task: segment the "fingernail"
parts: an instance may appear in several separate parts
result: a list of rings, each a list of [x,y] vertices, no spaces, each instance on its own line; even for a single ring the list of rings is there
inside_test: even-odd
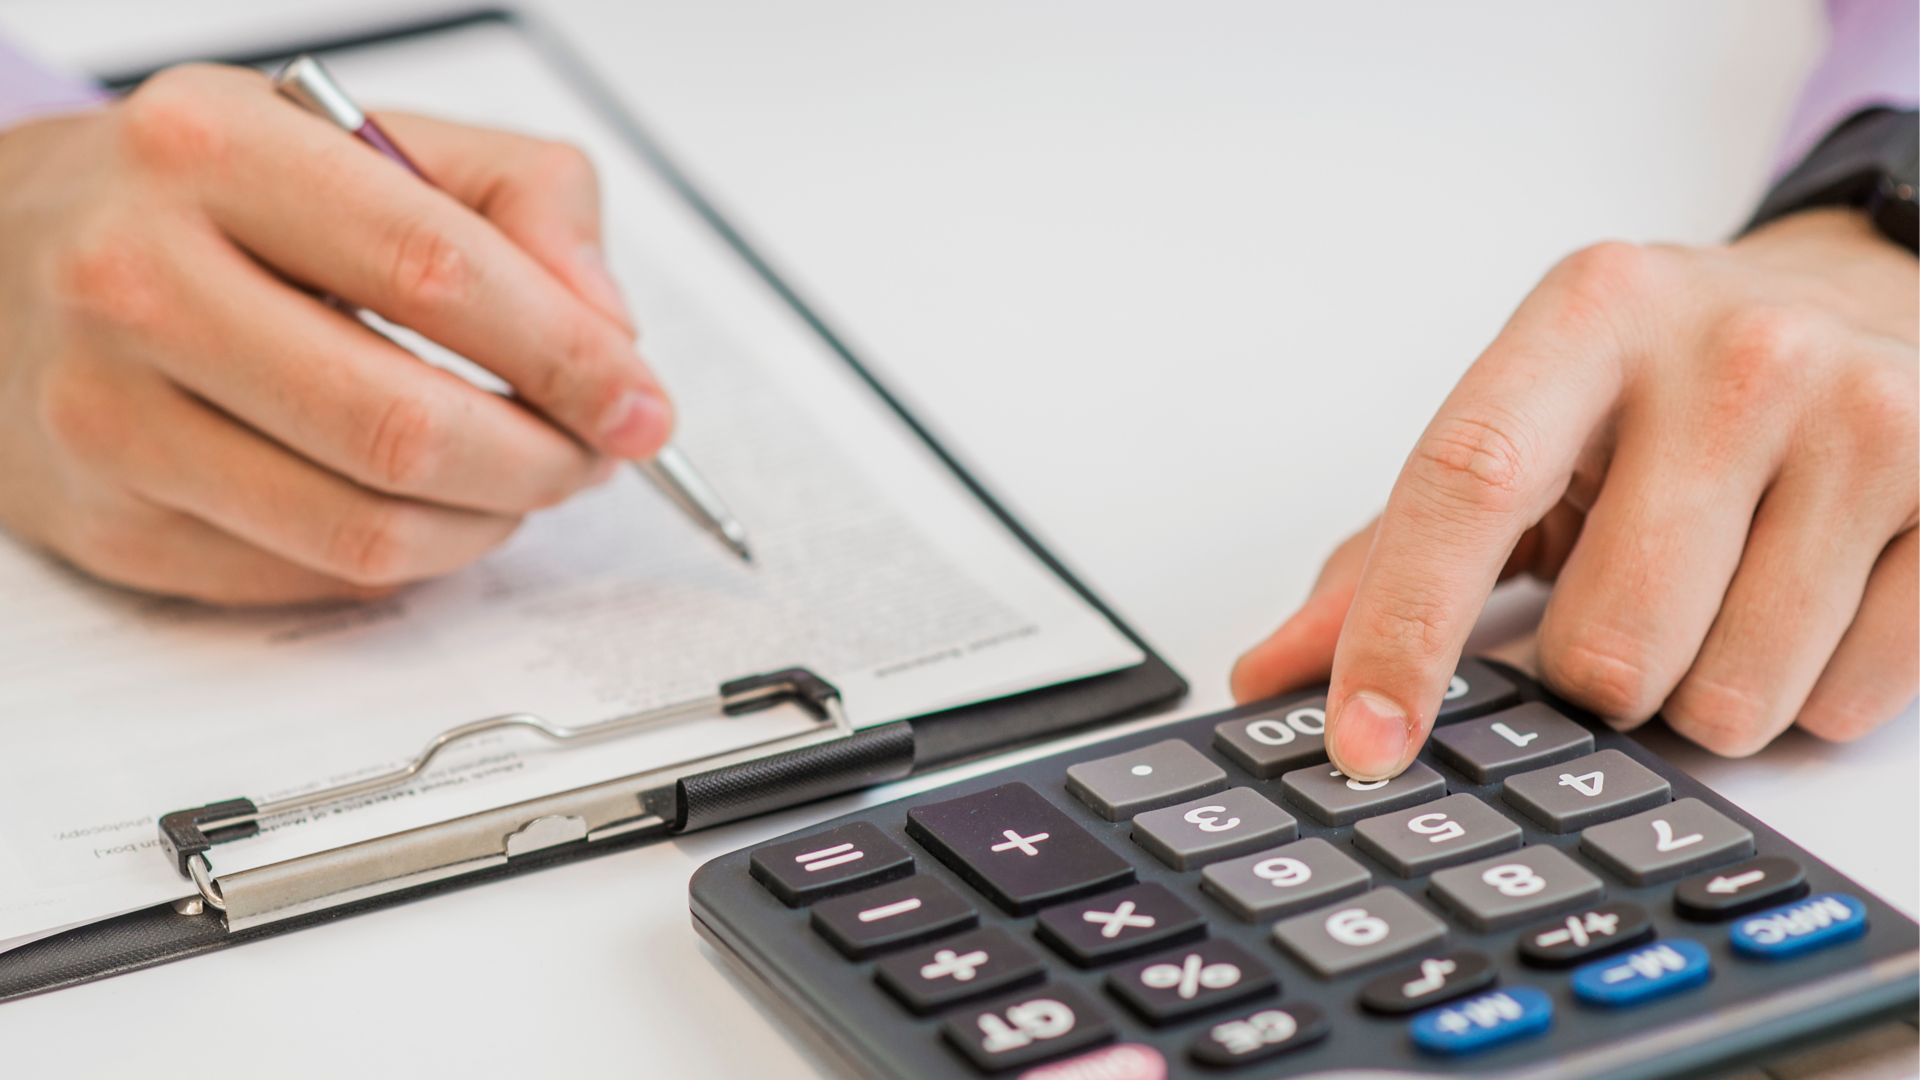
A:
[[[608,268],[602,248],[595,242],[584,242],[576,249],[575,256],[581,287],[591,294],[588,298],[597,306],[621,321],[631,334],[635,331],[635,321],[620,289]]]
[[[624,458],[646,458],[656,452],[667,440],[673,424],[672,407],[658,394],[634,390],[624,393],[606,410],[600,429],[600,446],[603,451]]]
[[[1351,778],[1362,780],[1382,779],[1395,774],[1407,752],[1410,739],[1409,720],[1404,710],[1384,696],[1362,690],[1348,698],[1331,727],[1329,753],[1338,767]]]

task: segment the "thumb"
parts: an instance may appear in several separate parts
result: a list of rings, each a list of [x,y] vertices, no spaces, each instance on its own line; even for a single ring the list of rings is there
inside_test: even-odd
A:
[[[635,335],[635,322],[605,261],[598,177],[588,156],[570,144],[500,130],[469,126],[411,114],[382,112],[376,117],[433,183],[481,215],[567,286],[573,293]]]
[[[1237,660],[1229,682],[1235,702],[1242,703],[1271,696],[1297,687],[1326,681],[1331,671],[1335,646],[1374,535],[1376,520],[1343,542],[1327,560],[1307,600],[1284,624]]]

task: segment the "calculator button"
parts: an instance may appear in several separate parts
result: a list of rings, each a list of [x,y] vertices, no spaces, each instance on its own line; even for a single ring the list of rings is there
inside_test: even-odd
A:
[[[1362,892],[1370,886],[1373,878],[1366,868],[1322,838],[1308,838],[1270,850],[1208,866],[1202,873],[1200,889],[1223,904],[1244,921],[1254,922],[1277,917]]]
[[[1591,1004],[1614,1007],[1630,1006],[1704,984],[1711,976],[1711,963],[1707,950],[1696,942],[1683,939],[1668,939],[1583,966],[1570,973],[1570,984],[1575,996]]]
[[[1441,920],[1397,889],[1380,888],[1327,908],[1284,920],[1275,927],[1274,936],[1282,948],[1319,975],[1330,977],[1442,941],[1447,931]]]
[[[1430,956],[1411,964],[1393,969],[1367,983],[1360,991],[1359,1002],[1373,1012],[1391,1015],[1403,1014],[1436,1005],[1488,987],[1495,981],[1496,971],[1492,961],[1483,954],[1468,949]]]
[[[1169,739],[1113,756],[1077,764],[1067,769],[1069,792],[1107,820],[1119,821],[1153,809],[1220,790],[1228,784],[1225,771],[1183,739]]]
[[[1175,806],[1144,813],[1134,818],[1132,835],[1135,841],[1173,869],[1186,871],[1214,861],[1290,841],[1297,835],[1297,819],[1249,787],[1238,787]]]
[[[1653,925],[1647,912],[1637,904],[1623,901],[1594,906],[1530,928],[1519,936],[1519,953],[1522,959],[1536,967],[1564,968],[1646,940],[1653,936]]]
[[[1052,1062],[1021,1073],[1018,1080],[1166,1080],[1168,1069],[1166,1059],[1156,1048],[1140,1043],[1124,1043],[1105,1047],[1066,1059]]]
[[[1148,882],[1050,909],[1038,916],[1035,933],[1051,947],[1080,966],[1090,966],[1202,936],[1206,930],[1203,917],[1164,886]]]
[[[1009,995],[951,1017],[942,1027],[942,1035],[983,1072],[999,1072],[1109,1041],[1115,1034],[1110,1014],[1071,986],[1053,984]]]
[[[1521,828],[1471,794],[1457,794],[1407,809],[1362,820],[1354,827],[1355,846],[1389,866],[1399,876],[1410,877],[1471,860],[1484,855],[1517,848],[1521,845]]]
[[[750,874],[789,906],[800,906],[829,895],[846,892],[910,874],[914,860],[907,850],[869,823],[855,822],[793,841],[770,845],[756,850],[750,860]]]
[[[1460,663],[1445,692],[1436,712],[1436,724],[1446,724],[1510,704],[1518,698],[1518,690],[1511,681],[1483,662],[1467,658]]]
[[[1628,818],[1588,828],[1581,834],[1580,849],[1634,886],[1668,881],[1695,870],[1754,853],[1753,833],[1697,799],[1687,798]]]
[[[944,882],[928,875],[916,875],[853,894],[821,902],[812,909],[811,920],[814,928],[848,958],[859,959],[879,951],[916,943],[974,925],[977,921],[976,909]]]
[[[1329,1029],[1325,1014],[1316,1006],[1303,1002],[1263,1006],[1248,1013],[1214,1023],[1196,1037],[1189,1052],[1194,1061],[1206,1066],[1228,1067],[1267,1059],[1313,1043],[1325,1037]]]
[[[1503,798],[1537,823],[1556,833],[1571,832],[1637,811],[1665,804],[1672,796],[1668,782],[1618,750],[1609,749],[1554,766],[1509,777],[1503,784]]]
[[[1077,897],[1132,880],[1134,869],[1027,784],[1015,782],[958,798],[918,806],[908,811],[907,833],[1011,914],[1023,914],[1043,905]]]
[[[1032,950],[998,928],[986,928],[939,940],[934,944],[884,959],[875,966],[876,980],[914,1013],[927,1014],[964,1001],[993,994],[1044,978],[1044,964]]]
[[[1567,760],[1593,751],[1594,739],[1590,731],[1542,703],[1530,702],[1486,716],[1436,729],[1431,738],[1439,757],[1477,783],[1492,783],[1517,772]]]
[[[1553,1017],[1552,999],[1545,993],[1532,987],[1515,987],[1485,994],[1451,1005],[1435,1008],[1419,1015],[1411,1023],[1409,1029],[1412,1040],[1421,1050],[1440,1055],[1455,1056],[1477,1052],[1520,1039],[1545,1033],[1551,1026]]]
[[[1308,815],[1320,823],[1335,826],[1350,824],[1356,820],[1438,798],[1446,794],[1445,780],[1425,763],[1415,762],[1405,772],[1388,780],[1368,781],[1355,780],[1328,765],[1318,765],[1289,772],[1282,777],[1282,788],[1287,798],[1304,808]]]
[[[1277,983],[1269,967],[1240,947],[1224,940],[1213,940],[1159,955],[1112,972],[1107,979],[1107,988],[1150,1024],[1163,1025],[1196,1013],[1220,1007],[1274,991]]]
[[[1256,777],[1270,779],[1288,770],[1326,760],[1323,733],[1326,720],[1324,694],[1298,700],[1246,717],[1223,722],[1215,726],[1214,746],[1237,765]]]
[[[1430,893],[1476,931],[1495,930],[1557,909],[1598,901],[1604,890],[1602,880],[1557,849],[1546,845],[1537,845],[1435,873],[1430,880]]]
[[[1681,916],[1698,920],[1722,920],[1805,895],[1808,890],[1802,866],[1792,859],[1776,856],[1763,856],[1683,881],[1675,889],[1675,909]]]
[[[1846,894],[1826,893],[1744,917],[1734,924],[1729,937],[1734,950],[1750,957],[1773,959],[1787,959],[1863,936],[1867,928],[1867,909],[1857,898]]]

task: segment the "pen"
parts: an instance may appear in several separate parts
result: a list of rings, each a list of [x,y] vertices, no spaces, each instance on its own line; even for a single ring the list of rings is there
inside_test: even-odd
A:
[[[277,91],[302,107],[339,126],[425,181],[429,179],[376,122],[353,102],[313,55],[300,55],[289,62],[273,79]],[[662,448],[651,461],[635,463],[636,468],[701,527],[717,537],[744,562],[752,561],[745,531],[715,490],[676,447],[670,444]]]

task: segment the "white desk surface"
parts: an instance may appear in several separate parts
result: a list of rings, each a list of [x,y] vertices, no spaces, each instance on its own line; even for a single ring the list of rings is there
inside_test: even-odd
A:
[[[849,0],[799,5],[757,0],[675,5],[580,1],[549,13],[730,211],[997,490],[1193,681],[1182,716],[1224,706],[1229,662],[1300,600],[1326,551],[1374,510],[1432,407],[1531,284],[1561,254],[1602,237],[1711,241],[1737,224],[1763,184],[1774,136],[1822,33],[1806,2],[1367,4],[973,4],[940,8]],[[0,1008],[7,1076],[349,1075],[806,1076],[815,1069],[720,970],[690,929],[684,885],[705,858],[946,777],[935,777],[508,881]],[[1911,712],[1886,731],[1846,748],[1792,736],[1751,761],[1721,762],[1662,743],[1711,783],[1908,911],[1916,909],[1916,721]],[[94,66],[292,27],[327,27],[395,4],[55,2],[0,5],[0,27],[51,55]]]

